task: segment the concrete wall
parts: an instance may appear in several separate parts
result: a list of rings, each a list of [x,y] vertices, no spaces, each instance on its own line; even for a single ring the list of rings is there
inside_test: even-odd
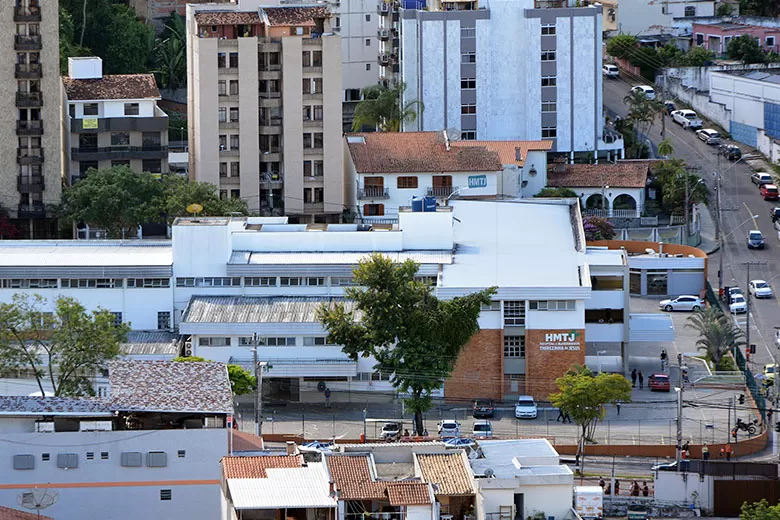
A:
[[[444,392],[448,399],[459,399],[466,401],[479,397],[497,399],[503,399],[503,329],[483,329],[473,336],[461,352],[455,367],[450,378],[445,381]]]
[[[341,80],[343,89],[361,89],[376,83],[380,67],[377,62],[377,51],[378,47],[377,34],[380,18],[377,12],[377,4],[375,0],[342,0],[337,4],[332,4],[333,16],[331,22],[335,28],[337,17],[340,27],[338,34],[342,37],[340,42],[342,59]],[[370,40],[370,46],[365,44],[366,40]],[[370,68],[366,69],[367,64]]]
[[[482,514],[499,513],[499,506],[514,506],[514,494],[521,492],[524,496],[524,511],[518,513],[518,518],[526,518],[537,512],[544,513],[545,518],[553,517],[557,520],[563,519],[572,507],[573,480],[568,484],[552,484],[545,482],[543,477],[538,479],[539,485],[525,485],[513,483],[510,479],[501,479],[479,480],[478,508]]]
[[[342,56],[340,52],[342,39],[338,36],[325,36],[321,38],[322,44],[323,66],[323,102],[324,118],[323,125],[324,201],[324,212],[329,213],[341,213],[345,206],[345,181],[343,171],[342,129],[342,105],[340,101],[342,89]],[[367,77],[359,81],[364,81],[371,78],[372,68]],[[374,20],[377,15],[372,14],[370,19]],[[372,76],[376,82],[376,73]]]
[[[713,484],[714,480],[712,476],[705,476],[699,479],[699,475],[664,471],[658,471],[654,483],[654,497],[659,500],[684,504],[694,503],[693,494],[696,493],[696,502],[700,508],[710,510],[714,508]]]
[[[258,83],[259,79],[258,64],[258,38],[243,37],[238,39],[239,65],[238,75],[239,87],[238,105],[239,111],[240,158],[229,158],[239,161],[240,173],[239,186],[241,197],[247,201],[250,211],[258,211],[260,202],[259,191],[259,161],[260,151],[258,131],[259,121],[259,110]],[[231,176],[233,171],[228,171]],[[235,78],[224,78],[228,80]]]

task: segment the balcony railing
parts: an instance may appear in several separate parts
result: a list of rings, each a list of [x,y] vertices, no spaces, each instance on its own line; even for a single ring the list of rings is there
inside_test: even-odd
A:
[[[39,120],[33,120],[29,121],[17,121],[17,135],[22,136],[30,136],[43,135],[43,122]]]
[[[164,158],[167,154],[168,150],[168,146],[141,146],[143,147],[131,146],[97,147],[82,147],[76,148],[71,148],[72,160],[93,159],[100,160],[101,154],[107,159],[119,160],[123,159]]]
[[[260,179],[260,185],[282,185],[283,181],[282,175],[277,172],[261,172]]]
[[[15,35],[15,50],[40,50],[42,47],[42,41],[40,35]]]
[[[19,192],[22,193],[43,192],[45,188],[44,176],[33,175],[31,176],[18,176],[17,187]]]
[[[438,187],[427,187],[427,195],[437,197],[448,197],[452,195],[457,189],[456,187],[448,186],[440,186]]]
[[[43,203],[34,203],[30,204],[19,204],[18,209],[18,218],[23,219],[30,219],[45,218],[46,212],[45,207]]]
[[[17,164],[39,164],[43,162],[44,158],[44,153],[42,148],[18,148],[17,151]]]
[[[389,188],[379,187],[369,187],[371,186],[358,189],[358,199],[387,199],[390,197],[389,192]]]
[[[41,13],[40,6],[21,6],[19,7],[15,7],[14,12],[14,22],[41,22]]]
[[[43,101],[42,96],[40,92],[16,92],[16,107],[40,107],[43,105]]]
[[[41,64],[37,63],[32,63],[28,64],[15,64],[15,77],[18,79],[34,79],[41,78],[42,72]]]
[[[380,40],[385,41],[389,39],[391,35],[390,30],[387,28],[379,28],[377,31],[377,35]]]

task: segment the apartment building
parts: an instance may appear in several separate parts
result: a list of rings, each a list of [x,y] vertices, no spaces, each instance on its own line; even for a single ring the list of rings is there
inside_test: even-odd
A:
[[[343,179],[343,154],[341,144],[342,114],[342,38],[332,32],[330,11],[327,6],[259,6],[257,2],[244,1],[230,5],[189,5],[187,15],[188,89],[190,178],[218,185],[222,197],[243,198],[251,210],[266,215],[287,215],[291,222],[339,222],[344,208]]]
[[[153,74],[102,75],[102,60],[98,57],[68,58],[69,74],[61,79],[64,87],[63,122],[65,130],[65,164],[67,172],[66,178],[70,184],[86,176],[89,169],[100,169],[115,166],[128,166],[134,170],[160,174],[168,172],[168,116],[156,104],[161,98]]]
[[[507,0],[455,2],[434,0],[423,8],[400,9],[400,21],[390,25],[387,41],[395,41],[395,30],[400,35],[400,49],[391,48],[379,57],[390,65],[384,68],[407,85],[403,102],[423,101],[424,109],[416,120],[405,124],[404,130],[448,130],[460,133],[463,140],[548,140],[553,142],[551,151],[573,158],[575,153],[585,156],[591,152],[603,159],[619,154],[622,144],[613,133],[604,130],[602,90],[602,5],[572,0]],[[381,4],[385,20],[392,20],[398,7],[394,4]]]
[[[19,229],[23,238],[47,238],[55,236],[57,229],[52,206],[59,203],[61,195],[61,151],[60,114],[61,92],[59,69],[59,14],[56,2],[41,2],[37,0],[16,0],[2,3],[0,7],[0,31],[7,36],[2,58],[4,71],[0,77],[0,163],[5,165],[0,184],[0,207]]]

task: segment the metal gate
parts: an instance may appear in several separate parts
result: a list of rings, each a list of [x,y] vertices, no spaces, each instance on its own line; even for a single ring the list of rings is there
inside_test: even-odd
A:
[[[772,505],[778,504],[780,500],[780,481],[776,480],[714,480],[714,516],[721,517],[739,517],[741,507],[744,502],[757,502],[764,498]]]

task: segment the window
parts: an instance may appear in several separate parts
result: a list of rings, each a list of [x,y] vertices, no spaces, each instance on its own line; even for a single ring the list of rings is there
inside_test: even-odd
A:
[[[305,278],[293,277],[280,277],[280,286],[284,287],[303,286],[305,285]]]
[[[121,285],[122,279],[62,279],[61,284],[62,288],[78,289],[87,288],[114,288]]]
[[[686,6],[684,10],[684,16],[687,17],[695,17],[696,15],[696,7],[694,6]]]
[[[492,301],[487,305],[483,304],[482,303],[480,307],[481,311],[500,311],[500,301]]]
[[[660,295],[665,296],[668,292],[667,288],[668,286],[668,271],[648,271],[646,277],[647,291],[647,295]]]
[[[231,162],[231,177],[235,178],[239,178],[240,176],[240,163],[238,162]]]
[[[542,127],[542,137],[543,139],[550,138],[555,138],[557,135],[557,128],[555,127]]]
[[[111,146],[130,146],[130,137],[128,132],[111,132]]]
[[[94,452],[86,452],[86,459],[89,460],[94,460]]]
[[[222,52],[219,52],[217,56],[217,64],[218,68],[225,68],[226,66],[226,53]]]
[[[475,31],[476,31],[475,27],[461,27],[461,38],[475,38],[476,34]]]
[[[363,208],[363,212],[364,216],[384,216],[384,204],[365,204]]]
[[[511,336],[504,336],[504,358],[525,358],[525,337],[520,335],[513,335]]]
[[[16,470],[30,470],[34,469],[35,459],[34,455],[30,454],[23,454],[19,455],[14,455],[13,460],[13,468]]]
[[[769,47],[774,47],[775,45],[775,37],[773,36],[767,36],[766,39],[766,46]]]
[[[125,103],[124,106],[124,114],[127,116],[134,116],[139,115],[139,103]]]
[[[157,330],[166,330],[171,328],[171,311],[157,311]]]
[[[461,89],[475,89],[476,87],[476,79],[474,78],[464,78],[462,79],[461,80]]]
[[[542,105],[542,111],[543,113],[547,113],[556,112],[556,102],[543,102]]]
[[[365,46],[368,47],[371,45],[371,40],[370,38],[366,38],[365,41]]]
[[[229,55],[229,68],[236,68],[239,66],[238,63],[238,53],[236,52],[231,52]]]
[[[313,142],[313,148],[318,149],[324,148],[323,147],[323,133],[314,133],[313,136],[314,137]]]
[[[303,346],[323,346],[328,344],[325,337],[319,336],[321,337],[303,337]]]
[[[616,323],[623,323],[623,309],[585,309],[585,323],[611,324]]]
[[[504,301],[503,305],[504,307],[504,326],[523,326],[525,323],[525,301]]]
[[[366,14],[365,16],[365,20],[366,22],[370,22],[371,20],[371,16],[370,14]]]
[[[296,342],[295,337],[268,337],[260,339],[260,344],[267,346],[295,346]]]
[[[397,179],[397,189],[414,189],[418,188],[418,177],[414,176],[399,176]]]
[[[226,80],[218,80],[218,94],[219,96],[223,96],[227,95],[226,82]]]
[[[555,51],[542,51],[541,56],[541,61],[555,61],[556,57],[556,55]]]
[[[472,63],[476,63],[476,53],[474,52],[465,52],[461,54],[461,63],[467,64]]]
[[[57,279],[0,279],[0,288],[22,289],[51,288],[57,288]]]
[[[172,498],[172,490],[170,489],[161,489],[160,492],[160,500],[166,501],[170,501]]]
[[[144,172],[155,173],[162,173],[162,165],[161,160],[157,159],[142,159],[142,169]]]
[[[322,94],[323,90],[323,78],[313,78],[312,81],[312,94]]]
[[[303,51],[302,54],[302,67],[310,67],[311,65],[311,53],[308,51]]]
[[[371,69],[371,63],[366,63],[366,71],[370,71]]]
[[[195,287],[195,278],[176,278],[176,287]]]
[[[118,327],[122,324],[123,320],[123,317],[122,312],[113,312],[110,314],[113,314],[114,318],[114,326]]]
[[[74,453],[59,453],[57,456],[57,467],[61,469],[72,469],[78,467],[78,454]]]
[[[226,162],[223,162],[219,163],[219,176],[222,177],[227,177],[228,170],[228,166]]]
[[[198,341],[198,345],[202,347],[221,347],[230,346],[230,337],[199,337]]]
[[[311,148],[312,140],[312,134],[310,133],[304,133],[303,136],[303,148]],[[309,162],[311,161],[304,161],[304,163]]]
[[[238,107],[230,107],[229,112],[230,122],[238,122],[239,120],[239,111]]]
[[[339,287],[344,286],[352,286],[356,285],[352,277],[331,277],[331,286]]]
[[[702,46],[704,43],[704,35],[701,33],[697,33],[696,36],[696,45],[698,46]]]
[[[244,285],[248,287],[269,287],[276,286],[276,277],[248,277],[244,279]]]
[[[235,134],[237,135],[231,135],[230,138],[230,146],[231,150],[238,150],[239,148],[240,141],[239,139],[239,135]]]
[[[543,36],[548,35],[555,35],[556,33],[556,26],[553,24],[542,24],[541,29],[541,33]]]
[[[98,114],[98,104],[96,103],[85,103],[83,106],[83,115],[86,116],[97,116]]]
[[[218,122],[221,123],[225,123],[227,120],[227,108],[225,107],[219,107],[218,110]]]
[[[542,76],[541,81],[542,88],[543,87],[552,87],[556,86],[557,82],[556,80],[556,76]]]
[[[218,142],[219,140],[219,147],[220,151],[223,151],[227,149],[227,136],[225,135],[219,135]]]
[[[474,104],[465,104],[461,105],[461,114],[476,114],[476,105]]]
[[[461,139],[464,140],[476,140],[476,131],[461,131]]]
[[[141,467],[142,463],[142,452],[122,452],[120,458],[122,467]]]
[[[50,459],[50,453],[42,453],[41,456],[42,461],[49,461]]]
[[[106,451],[102,452],[101,452],[100,456],[101,460],[108,460],[109,458],[109,452],[104,452]]]
[[[611,290],[623,290],[623,276],[590,276],[591,282],[592,290],[602,291]]]
[[[541,300],[543,301],[529,301],[529,310],[546,311],[572,311],[576,310],[576,302],[573,300],[553,300],[547,301]]]
[[[303,78],[302,81],[302,92],[305,96],[312,93],[311,82],[311,78]]]
[[[235,96],[239,94],[239,81],[237,80],[230,80],[229,85],[229,91],[231,96]]]
[[[205,277],[203,278],[195,278],[195,286],[200,287],[240,287],[241,283],[241,277]],[[178,285],[178,278],[177,280],[177,287]]]
[[[314,120],[319,121],[323,120],[323,106],[321,105],[315,105],[313,108],[313,116]]]
[[[186,454],[186,450],[178,450],[177,453],[177,457],[180,458],[185,458]]]

